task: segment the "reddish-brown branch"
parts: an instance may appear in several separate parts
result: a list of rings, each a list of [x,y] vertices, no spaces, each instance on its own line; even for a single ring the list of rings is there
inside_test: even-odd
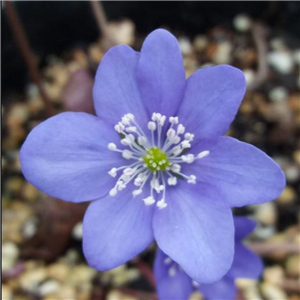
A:
[[[267,35],[267,29],[264,25],[255,22],[252,26],[252,30],[251,31],[253,39],[257,49],[258,61],[258,66],[257,73],[254,80],[249,88],[250,89],[252,90],[257,88],[267,79],[268,75],[267,50],[268,51],[267,47],[267,43],[266,39]]]
[[[98,26],[99,30],[103,37],[105,46],[108,48],[109,48],[114,45],[113,44],[108,31],[107,21],[106,17],[101,1],[89,1],[95,18]]]
[[[152,286],[155,290],[156,286],[156,282],[155,278],[151,269],[148,265],[141,261],[138,261],[136,264],[141,273],[148,281]]]
[[[283,252],[287,254],[295,254],[300,253],[300,245],[295,243],[280,244],[253,242],[248,244],[249,247],[254,251],[260,255],[264,256],[265,255],[273,254],[276,252]]]
[[[53,108],[49,99],[41,83],[40,75],[37,67],[36,62],[31,50],[25,33],[23,29],[17,13],[15,10],[13,3],[9,1],[5,1],[5,11],[12,30],[14,36],[22,54],[28,68],[31,77],[33,81],[37,86],[39,90],[41,96],[45,104],[46,110],[49,115],[53,115]]]

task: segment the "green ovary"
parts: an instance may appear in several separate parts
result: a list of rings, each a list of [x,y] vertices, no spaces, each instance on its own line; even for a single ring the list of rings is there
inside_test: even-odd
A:
[[[153,147],[147,150],[147,155],[142,157],[142,158],[149,170],[150,170],[153,172],[155,172],[161,170],[166,170],[167,168],[170,164],[168,157],[166,153],[161,151],[160,149],[156,147]]]

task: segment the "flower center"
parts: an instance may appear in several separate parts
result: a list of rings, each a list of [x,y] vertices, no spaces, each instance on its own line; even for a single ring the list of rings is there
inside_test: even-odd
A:
[[[170,164],[167,154],[156,147],[153,147],[147,150],[147,155],[143,156],[143,160],[150,171],[151,170],[152,172],[163,171],[167,169],[167,168]]]
[[[134,115],[130,114],[124,115],[119,123],[115,125],[115,129],[121,137],[121,143],[130,149],[119,150],[115,143],[108,143],[109,150],[121,153],[124,159],[132,161],[133,163],[118,167],[112,168],[108,173],[111,177],[116,177],[118,172],[123,171],[117,180],[115,185],[109,192],[110,196],[114,196],[125,188],[131,181],[137,188],[132,193],[134,197],[142,194],[144,188],[147,188],[148,182],[149,196],[142,199],[147,206],[156,203],[158,208],[162,209],[167,206],[166,199],[166,193],[167,185],[172,186],[177,185],[177,178],[184,179],[191,184],[196,184],[196,175],[187,175],[181,172],[181,164],[192,164],[196,159],[201,159],[209,155],[209,151],[203,151],[197,155],[191,154],[182,154],[191,148],[191,143],[195,136],[191,133],[185,133],[185,128],[179,121],[179,117],[170,117],[166,136],[162,136],[163,128],[166,121],[166,116],[154,112],[148,124],[148,128],[151,134],[150,141],[135,120]],[[156,198],[162,193],[161,199],[156,202]]]

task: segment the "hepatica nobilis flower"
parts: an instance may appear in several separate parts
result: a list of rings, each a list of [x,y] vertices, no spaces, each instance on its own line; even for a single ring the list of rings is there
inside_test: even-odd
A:
[[[198,290],[202,293],[206,300],[234,300],[237,293],[237,289],[235,283],[235,279],[240,278],[245,278],[256,279],[261,275],[263,268],[262,260],[242,243],[242,239],[251,233],[255,226],[255,222],[249,219],[242,217],[234,217],[235,233],[235,252],[233,262],[231,267],[227,274],[220,280],[212,284],[200,284],[187,275],[179,265],[159,249],[157,251],[154,266],[154,271],[156,279],[158,296],[160,300],[175,299],[187,300],[193,291]]]
[[[36,187],[53,197],[72,202],[92,201],[85,215],[83,225],[83,250],[90,265],[100,270],[105,270],[121,265],[141,252],[155,239],[162,250],[182,266],[185,271],[198,282],[209,283],[217,280],[227,272],[232,262],[234,246],[234,231],[231,207],[260,203],[274,199],[282,192],[285,182],[282,170],[268,156],[253,146],[224,136],[234,118],[245,92],[245,79],[241,70],[225,65],[200,69],[186,80],[181,53],[176,39],[166,30],[156,30],[147,37],[139,54],[126,45],[113,47],[104,57],[97,71],[94,88],[94,100],[96,116],[84,113],[66,112],[50,118],[33,129],[21,149],[20,157],[23,174]]]

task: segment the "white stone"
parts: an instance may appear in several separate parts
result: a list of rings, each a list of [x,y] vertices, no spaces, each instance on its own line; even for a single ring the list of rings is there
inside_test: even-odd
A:
[[[247,86],[253,85],[252,84],[256,76],[255,72],[253,70],[249,69],[245,69],[244,71],[243,69],[243,72],[245,76]]]
[[[40,296],[44,296],[57,292],[59,290],[60,286],[59,282],[58,282],[54,280],[49,280],[45,282],[38,287],[38,293]]]
[[[252,21],[248,15],[244,14],[240,14],[236,16],[233,21],[234,28],[238,31],[242,32],[246,32],[250,30],[252,23]]]
[[[294,62],[293,57],[290,52],[279,51],[275,51],[268,54],[268,61],[271,66],[278,72],[282,74],[288,74],[292,72],[294,68]]]
[[[2,269],[3,271],[10,270],[15,264],[19,256],[19,250],[15,243],[7,242],[3,244],[2,249]]]
[[[78,222],[73,228],[72,232],[72,236],[77,240],[82,240],[83,225],[82,222]]]
[[[186,55],[190,55],[192,52],[192,46],[190,40],[186,37],[180,37],[179,36],[178,41],[182,54],[188,56]]]
[[[193,43],[194,46],[197,51],[202,51],[207,47],[208,43],[207,37],[204,35],[197,35],[194,40]]]
[[[269,93],[269,99],[275,102],[281,102],[286,101],[289,95],[288,90],[285,88],[280,86],[272,89]]]
[[[227,64],[231,62],[232,58],[232,46],[231,42],[227,41],[222,41],[224,42],[219,43],[216,51],[212,57],[213,62],[217,64]]]

